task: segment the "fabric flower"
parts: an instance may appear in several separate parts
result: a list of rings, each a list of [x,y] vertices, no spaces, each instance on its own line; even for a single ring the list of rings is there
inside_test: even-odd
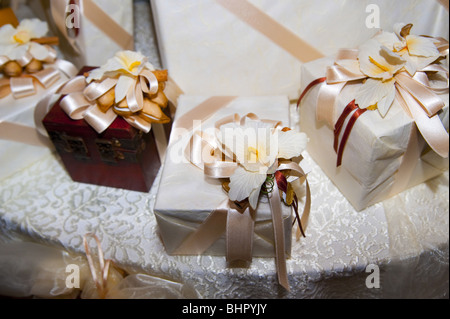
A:
[[[148,62],[148,58],[138,52],[130,51],[122,51],[117,53],[114,57],[110,59],[101,67],[92,71],[86,81],[89,83],[95,80],[100,80],[106,77],[112,77],[110,78],[118,77],[118,82],[115,88],[115,102],[118,103],[122,101],[126,96],[129,90],[135,85],[137,78],[144,68],[153,71],[156,69]]]
[[[399,23],[394,25],[394,33],[383,32],[374,38],[391,50],[404,58],[406,62],[405,66],[405,70],[412,76],[419,70],[434,62],[440,55],[440,54],[432,38],[414,35],[410,34],[412,24]]]
[[[48,33],[48,27],[46,22],[43,22],[38,19],[26,19],[21,22],[17,28],[15,28],[10,24],[2,26],[0,29],[0,55],[5,56],[11,60],[17,60],[23,57],[28,53],[34,58],[41,61],[44,60],[48,57],[49,53],[48,47],[31,41],[33,39],[41,38]]]
[[[229,198],[234,201],[242,201],[248,198],[251,208],[256,209],[261,188],[266,181],[268,174],[274,174],[275,166],[277,159],[289,159],[299,156],[305,150],[308,139],[306,134],[293,131],[292,130],[285,132],[275,128],[270,124],[255,120],[247,120],[242,126],[235,123],[230,123],[222,126],[218,138],[224,147],[226,155],[235,160],[240,165],[230,178],[229,191]]]
[[[440,55],[433,40],[429,38],[409,34],[412,25],[396,24],[394,28],[396,33],[383,32],[368,41],[359,48],[358,60],[360,71],[356,70],[355,61],[349,62],[343,61],[338,64],[354,73],[361,73],[368,77],[360,88],[355,97],[355,102],[363,109],[377,109],[382,117],[386,116],[395,98],[396,90],[395,86],[396,82],[395,77],[399,72],[407,71],[412,77],[417,72],[435,61]]]

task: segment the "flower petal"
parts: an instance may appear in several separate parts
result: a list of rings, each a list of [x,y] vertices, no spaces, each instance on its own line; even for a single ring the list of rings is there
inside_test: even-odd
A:
[[[360,47],[360,50],[358,58],[361,66],[361,71],[368,76],[374,78],[386,80],[392,78],[394,74],[400,70],[405,65],[405,60],[400,56],[381,44],[376,40],[373,39],[368,41]]]
[[[258,195],[261,187],[267,178],[267,174],[261,174],[248,171],[241,167],[240,166],[230,178],[230,189],[228,194],[231,201],[241,201],[247,198],[252,195],[252,204],[254,204],[256,194],[252,194],[253,191],[256,191]],[[255,208],[256,204],[251,207]]]
[[[25,31],[29,33],[31,39],[36,38],[40,38],[46,35],[49,31],[47,23],[35,18],[36,19],[26,19],[22,20],[17,29],[18,32],[23,31]]]
[[[391,79],[383,82],[384,81],[369,78],[360,88],[356,95],[355,103],[358,104],[360,108],[364,109],[373,106],[379,102],[391,93],[393,86],[395,89],[395,79]]]
[[[41,61],[46,59],[48,57],[49,51],[46,47],[37,43],[33,43],[33,41],[30,45],[29,51],[32,56],[36,59]]]
[[[395,85],[391,85],[390,88],[386,88],[391,91],[383,98],[377,103],[377,108],[381,116],[384,118],[390,109],[395,98],[396,90]]]
[[[279,130],[278,137],[278,158],[290,159],[296,157],[300,156],[301,154],[306,148],[308,142],[308,138],[306,134],[297,132],[292,130],[285,132]]]
[[[401,35],[402,29],[408,24],[402,23],[396,23],[395,25],[394,23],[393,29],[398,38],[400,39],[404,38]]]
[[[399,38],[396,35],[396,34],[389,32],[381,32],[381,33],[375,36],[374,39],[376,39],[381,45],[386,47],[392,50],[394,49],[394,45],[398,42],[399,42]]]
[[[0,28],[0,45],[10,45],[15,43],[14,38],[13,40],[14,35],[16,32],[16,30],[12,25],[8,24],[9,25],[5,25]],[[0,54],[4,54],[4,53],[0,51]]]
[[[406,39],[408,50],[410,55],[426,57],[434,57],[439,58],[439,52],[433,40],[432,39],[414,35],[408,35]]]
[[[133,78],[125,75],[123,75],[119,77],[119,78],[115,88],[115,103],[119,103],[120,102],[127,96],[128,92],[136,82],[136,79]]]

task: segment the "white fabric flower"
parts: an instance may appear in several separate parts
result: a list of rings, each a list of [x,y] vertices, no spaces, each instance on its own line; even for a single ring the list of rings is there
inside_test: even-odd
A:
[[[137,78],[144,68],[151,71],[155,70],[152,64],[149,63],[147,58],[139,52],[129,51],[122,51],[117,53],[114,57],[110,59],[101,67],[90,72],[87,82],[89,83],[95,80],[100,80],[106,77],[112,77],[110,78],[118,77],[118,82],[115,88],[115,102],[118,103],[124,99],[132,86],[135,85]]]
[[[383,32],[379,35],[375,37],[375,39],[405,59],[405,69],[412,77],[419,70],[434,62],[440,55],[433,39],[431,38],[409,34],[412,27],[411,24],[398,23],[394,25],[394,33]]]
[[[241,201],[248,198],[251,208],[256,209],[261,189],[267,178],[267,175],[274,173],[274,165],[279,158],[288,159],[299,156],[306,149],[306,145],[308,140],[306,134],[293,131],[284,132],[275,128],[270,124],[255,120],[247,120],[243,126],[233,123],[227,124],[222,126],[218,138],[224,147],[226,155],[235,159],[239,166],[230,178],[229,191],[229,198],[234,201]]]
[[[391,106],[395,98],[395,75],[405,70],[412,76],[417,72],[435,61],[440,55],[433,40],[429,38],[409,34],[412,25],[396,24],[394,27],[395,33],[383,32],[378,35],[361,46],[359,50],[358,60],[361,72],[369,78],[362,85],[356,95],[355,101],[361,109],[370,108],[377,108],[381,116],[385,117]],[[355,73],[355,65],[341,62],[340,65]]]
[[[21,22],[17,28],[15,28],[10,24],[2,26],[0,29],[0,55],[6,56],[11,60],[17,60],[25,56],[27,52],[34,58],[38,60],[43,60],[48,57],[49,51],[47,47],[31,41],[33,39],[41,38],[48,33],[48,27],[46,22],[43,22],[38,19],[26,19]]]

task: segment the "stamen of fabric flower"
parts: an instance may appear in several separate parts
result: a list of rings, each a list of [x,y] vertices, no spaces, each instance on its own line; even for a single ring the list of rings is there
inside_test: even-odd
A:
[[[16,42],[22,44],[28,43],[30,41],[30,37],[28,33],[29,32],[23,31],[19,31],[21,32],[16,33],[13,37]]]
[[[371,57],[369,55],[369,58],[370,62],[374,64],[382,70],[386,72],[387,72],[390,70],[376,61]]]
[[[259,158],[259,154],[258,150],[253,147],[248,147],[247,160],[252,163],[256,163],[257,162]]]
[[[132,63],[129,67],[129,71],[132,72],[133,72],[134,68],[135,68],[141,65],[141,62],[140,61],[136,61]]]

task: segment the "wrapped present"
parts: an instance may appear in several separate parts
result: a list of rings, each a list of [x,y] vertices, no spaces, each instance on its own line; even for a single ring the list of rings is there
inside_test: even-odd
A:
[[[43,1],[29,1],[30,6],[39,17],[46,18],[53,30],[61,39],[61,50],[66,58],[80,68],[86,65],[102,65],[117,52],[123,50],[134,50],[133,0],[46,0],[45,0]]]
[[[393,32],[382,32],[356,49],[340,51],[337,56],[321,59],[304,65],[302,83],[304,91],[300,99],[300,127],[311,137],[308,152],[358,211],[438,175],[448,169],[449,120],[448,115],[448,68],[445,57],[448,53],[448,42],[443,39],[415,35],[411,33],[412,24],[396,24]]]
[[[227,256],[228,263],[238,260],[250,261],[252,256],[261,257],[276,257],[280,283],[285,287],[289,286],[286,275],[285,258],[290,255],[291,243],[292,215],[299,223],[298,238],[306,225],[310,201],[307,195],[304,213],[300,216],[298,205],[305,193],[302,188],[306,172],[298,165],[301,159],[297,158],[306,146],[307,135],[284,128],[289,124],[289,101],[285,96],[263,97],[205,97],[181,95],[154,209],[162,240],[169,254],[180,255],[192,255],[201,254]]]
[[[67,170],[74,181],[144,192],[148,192],[159,169],[164,155],[168,137],[170,133],[170,117],[164,113],[163,109],[167,111],[167,99],[164,93],[164,84],[168,76],[167,71],[155,70],[145,57],[139,53],[131,51],[121,51],[100,68],[83,68],[78,76],[72,79],[63,86],[57,92],[61,97],[44,118],[43,123]]]
[[[266,95],[288,95],[290,99],[295,100],[299,97],[301,64],[336,53],[340,47],[355,47],[378,32],[380,28],[386,28],[396,22],[399,16],[404,21],[412,21],[427,34],[433,35],[448,19],[448,12],[436,1],[426,1],[407,0],[396,3],[386,0],[370,1],[358,1],[322,0],[318,1],[300,0],[268,1],[251,0],[151,0],[163,67],[171,69],[171,77],[185,94],[196,95],[233,95],[241,96]],[[192,74],[199,75],[192,82]],[[379,22],[374,24],[373,19]]]
[[[36,19],[26,20],[15,26],[11,24],[6,24],[0,27],[0,136],[0,147],[2,151],[0,155],[0,160],[2,164],[0,168],[0,178],[4,178],[29,165],[50,152],[49,143],[39,135],[36,129],[34,113],[37,102],[44,96],[53,92],[71,76],[76,74],[76,69],[71,63],[57,58],[56,50],[49,45],[54,43],[54,38],[45,37],[48,30],[46,23]],[[14,21],[15,17],[11,10],[1,11],[11,17],[0,22]]]

